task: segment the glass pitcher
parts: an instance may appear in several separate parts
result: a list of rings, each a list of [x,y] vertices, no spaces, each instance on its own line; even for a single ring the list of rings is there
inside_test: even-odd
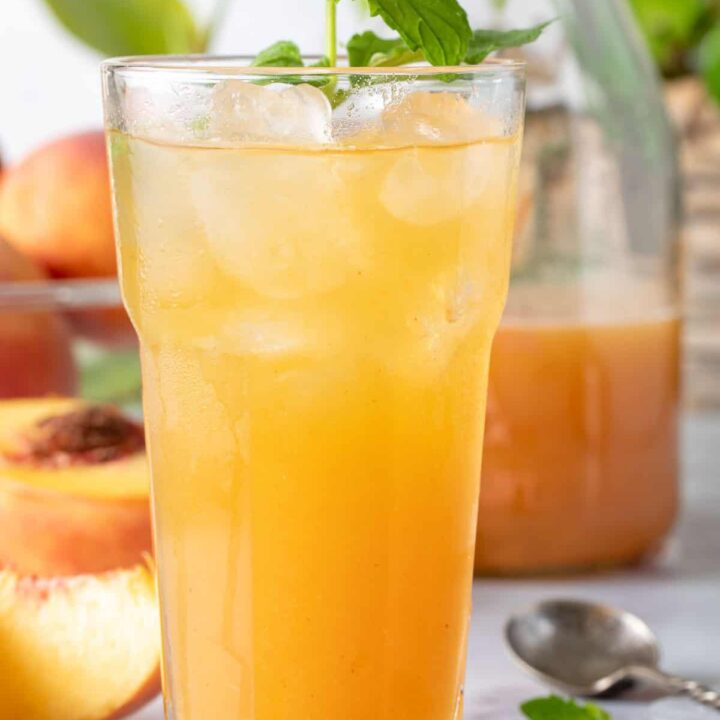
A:
[[[539,44],[526,50],[529,70],[528,117],[510,295],[503,322],[493,350],[476,554],[476,572],[499,574],[545,573],[613,566],[639,561],[657,549],[673,524],[677,507],[680,312],[678,258],[679,187],[672,129],[665,112],[658,81],[624,0],[537,0],[531,5],[538,18],[558,17]],[[528,22],[528,0],[504,2],[498,25]]]

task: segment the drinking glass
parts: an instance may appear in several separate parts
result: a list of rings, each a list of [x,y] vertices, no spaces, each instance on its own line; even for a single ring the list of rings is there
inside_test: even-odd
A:
[[[166,714],[175,720],[447,720],[460,718],[490,345],[506,298],[524,103],[523,68],[510,61],[455,68],[257,68],[238,58],[152,58],[109,60],[102,69],[123,295],[141,342],[145,413],[153,478],[154,525],[162,621]]]

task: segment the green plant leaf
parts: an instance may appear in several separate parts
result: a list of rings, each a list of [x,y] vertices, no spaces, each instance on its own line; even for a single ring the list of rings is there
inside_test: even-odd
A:
[[[204,35],[197,26],[187,6],[180,0],[43,0],[64,27],[84,43],[108,56],[144,54],[180,53],[200,52],[204,50]]]
[[[707,87],[710,94],[716,101],[720,103],[720,25],[706,35],[700,47],[698,56],[701,72]]]
[[[291,41],[282,40],[277,42],[258,53],[252,62],[252,66],[265,67],[301,67],[304,65],[301,53],[297,44]]]
[[[388,39],[380,37],[370,30],[353,36],[347,44],[349,64],[356,67],[363,67],[396,66],[412,62],[416,62],[424,59],[424,53],[420,50],[414,51],[409,48],[402,38],[398,37]]]
[[[611,716],[599,706],[592,704],[581,706],[572,700],[566,700],[556,695],[543,698],[538,698],[524,703],[521,707],[523,714],[530,720],[611,720]]]
[[[551,20],[529,28],[504,31],[479,29],[473,32],[465,58],[465,62],[472,64],[477,64],[481,62],[491,53],[498,50],[517,47],[534,42],[540,37],[543,32],[553,21]]]
[[[101,402],[129,403],[139,401],[141,390],[141,382],[139,358],[137,351],[125,351],[121,352],[109,352],[90,359],[83,364],[81,372],[81,396],[86,399]]]
[[[456,0],[369,0],[370,15],[380,16],[390,28],[398,32],[409,48],[414,51],[422,50],[427,60],[434,65],[457,65],[464,59],[472,33],[466,13]]]
[[[655,60],[666,74],[673,75],[687,70],[688,53],[699,41],[712,14],[710,4],[705,0],[631,0],[630,3]]]

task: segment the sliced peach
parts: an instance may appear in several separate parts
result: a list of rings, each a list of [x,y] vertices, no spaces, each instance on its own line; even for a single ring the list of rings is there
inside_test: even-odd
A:
[[[152,574],[146,565],[93,576],[86,575],[69,578],[22,577],[9,570],[0,570],[0,716],[9,720],[107,720],[124,716],[156,695],[159,690],[160,645],[159,618]]]
[[[149,503],[149,474],[141,426],[107,406],[96,406],[70,399],[0,401],[0,566],[10,567],[21,573],[52,577],[101,572],[134,565],[151,550]]]
[[[50,393],[73,393],[76,383],[76,370],[71,347],[71,332],[64,318],[51,310],[0,308],[0,398],[39,396]],[[46,277],[41,269],[6,243],[0,240],[0,282],[42,281]]]

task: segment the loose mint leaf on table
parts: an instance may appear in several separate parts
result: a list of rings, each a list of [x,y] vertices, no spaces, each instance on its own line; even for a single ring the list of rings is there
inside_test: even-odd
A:
[[[411,51],[422,50],[427,60],[434,65],[456,65],[462,62],[467,52],[472,33],[466,12],[456,0],[369,0],[370,15],[381,17],[390,28],[398,32]]]
[[[63,26],[84,43],[108,56],[168,53],[189,53],[203,51],[205,39],[187,6],[182,0],[43,0]]]
[[[301,53],[297,44],[291,41],[284,40],[277,42],[258,53],[252,62],[252,66],[263,67],[301,67],[304,65]]]
[[[388,39],[380,37],[372,31],[368,31],[353,35],[347,44],[348,61],[351,66],[364,67],[396,66],[424,60],[424,53],[420,50],[412,51],[401,37],[397,37]]]
[[[582,706],[570,699],[566,700],[558,696],[551,696],[544,698],[538,698],[524,703],[521,707],[523,714],[530,720],[611,720],[611,716],[600,707],[592,703]]]
[[[534,42],[553,21],[548,21],[529,28],[504,31],[479,29],[475,30],[472,34],[464,61],[470,64],[479,64],[492,52],[499,50],[517,47]]]

